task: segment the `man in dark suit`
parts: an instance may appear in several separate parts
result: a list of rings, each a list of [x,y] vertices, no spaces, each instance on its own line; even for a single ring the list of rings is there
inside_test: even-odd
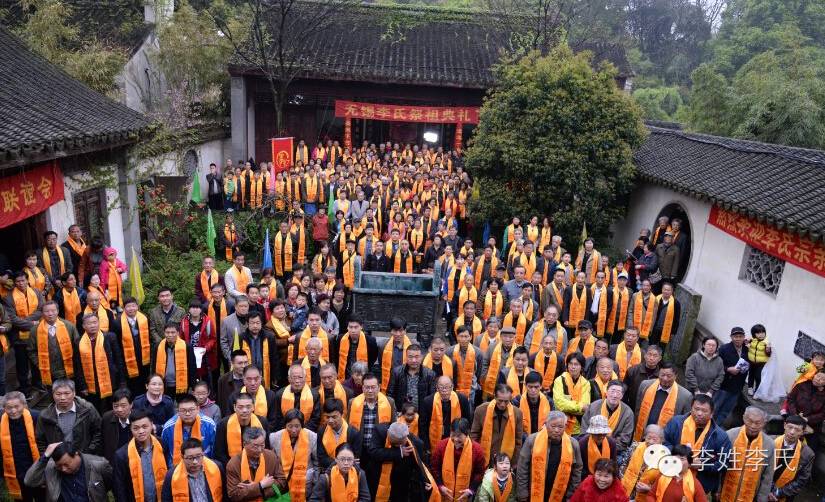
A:
[[[391,374],[387,391],[387,395],[393,398],[396,403],[413,402],[418,410],[422,410],[425,399],[435,392],[435,373],[430,369],[422,365],[423,358],[421,346],[414,342],[406,348],[407,360],[406,364],[395,367]],[[417,384],[410,384],[417,380]]]
[[[396,502],[417,502],[425,499],[424,483],[429,482],[424,478],[422,460],[423,444],[419,438],[409,432],[408,425],[398,422],[390,424],[382,424],[376,426],[368,451],[370,462],[369,468],[365,468],[372,500],[376,499],[376,494],[380,488],[382,492],[389,491],[389,500]],[[381,467],[386,463],[392,463],[392,469],[388,486],[379,486]]]
[[[371,254],[367,255],[365,267],[365,271],[384,272],[388,272],[390,269],[390,264],[389,259],[384,252],[384,243],[379,240],[375,244],[375,248]]]
[[[430,444],[430,433],[431,427],[440,427],[439,440],[450,436],[450,426],[453,421],[460,418],[464,418],[471,422],[473,415],[472,408],[467,398],[461,393],[454,392],[453,381],[449,376],[439,376],[436,383],[436,393],[426,398],[420,410],[419,429],[418,437],[422,439],[425,451],[434,449],[435,444]],[[432,424],[434,407],[436,398],[441,401],[441,424]],[[457,398],[461,412],[460,416],[452,416],[451,404],[453,397]]]
[[[244,385],[244,369],[249,365],[249,359],[245,351],[239,349],[231,352],[231,370],[220,377],[217,384],[216,397],[216,401],[221,410],[222,417],[232,414],[233,410],[234,400],[233,395],[237,393]],[[233,398],[231,402],[229,398]]]
[[[101,426],[103,441],[103,455],[111,464],[114,460],[115,454],[117,450],[129,442],[132,438],[129,420],[129,415],[131,414],[133,397],[131,393],[128,389],[123,388],[115,391],[112,398],[112,409],[104,413],[101,420]]]
[[[343,379],[349,378],[352,364],[358,361],[362,361],[366,363],[369,368],[373,366],[379,355],[379,351],[376,339],[371,335],[363,332],[363,327],[360,319],[350,317],[347,322],[346,331],[337,337],[330,347],[330,362],[335,365],[339,372],[343,368]],[[361,334],[363,334],[367,349],[367,359],[364,361],[358,356],[358,345],[361,341]],[[342,355],[341,353],[342,343],[346,349],[345,360],[341,361]],[[349,340],[344,340],[347,336]]]

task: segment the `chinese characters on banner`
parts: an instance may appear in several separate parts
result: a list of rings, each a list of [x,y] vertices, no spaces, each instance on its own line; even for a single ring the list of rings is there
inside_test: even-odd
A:
[[[64,198],[64,187],[62,174],[56,160],[35,167],[17,175],[0,178],[0,228],[4,228],[41,212]]]
[[[362,103],[340,100],[336,100],[335,105],[335,117],[391,121],[431,123],[456,123],[477,124],[479,116],[479,107],[436,107]]]
[[[363,103],[340,100],[335,100],[335,117],[344,117],[344,148],[352,148],[351,119],[363,119],[404,122],[433,123],[451,123],[456,124],[456,130],[454,142],[456,150],[460,150],[463,142],[462,131],[463,124],[477,124],[479,119],[479,107],[437,107]]]
[[[784,230],[780,230],[768,224],[713,206],[709,216],[709,223],[734,237],[745,242],[752,247],[816,274],[825,277],[825,246],[821,243],[816,243],[795,233]]]
[[[273,171],[272,176],[280,172],[290,169],[293,163],[293,137],[288,137],[286,138],[275,138],[271,139]]]

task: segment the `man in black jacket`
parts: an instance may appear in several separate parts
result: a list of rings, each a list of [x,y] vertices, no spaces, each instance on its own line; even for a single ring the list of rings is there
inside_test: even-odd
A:
[[[738,402],[741,393],[746,382],[749,369],[749,365],[741,362],[747,363],[748,351],[744,345],[745,337],[745,330],[741,327],[735,327],[731,329],[730,342],[721,346],[719,350],[719,355],[725,366],[725,376],[719,389],[713,396],[715,409],[714,418],[718,425],[724,428],[725,421]]]
[[[95,454],[99,452],[102,445],[101,430],[101,418],[97,411],[90,403],[76,396],[74,381],[66,379],[59,379],[52,383],[52,391],[53,403],[40,413],[37,421],[35,437],[38,449],[42,455],[48,445],[57,442],[67,442],[71,444],[73,450]]]
[[[127,389],[118,389],[113,393],[112,402],[112,409],[103,413],[101,424],[103,444],[103,455],[110,463],[114,461],[115,452],[133,438],[129,424],[129,417],[131,413],[133,398],[131,392]]]
[[[471,421],[473,417],[473,412],[469,400],[462,394],[454,391],[452,378],[440,375],[437,379],[436,393],[427,397],[423,403],[423,407],[419,409],[419,435],[427,452],[436,446],[430,443],[430,426],[440,428],[439,440],[450,436],[450,424],[461,417]],[[435,399],[441,400],[441,424],[432,424]],[[452,416],[451,406],[453,395],[457,398],[461,412],[460,416]]]
[[[218,171],[215,163],[210,163],[209,167],[210,171],[206,176],[207,185],[208,203],[209,208],[215,211],[223,209],[223,177]]]
[[[422,410],[425,399],[435,392],[435,373],[422,365],[422,350],[420,344],[414,343],[406,348],[407,360],[406,364],[393,368],[386,394],[394,399],[396,403],[402,404],[408,401],[414,403],[418,410]]]
[[[384,252],[384,243],[379,240],[375,242],[373,253],[367,255],[365,267],[365,271],[388,272],[390,266],[389,259]]]
[[[372,499],[375,500],[378,490],[389,491],[388,500],[395,502],[418,502],[425,499],[423,467],[421,463],[423,444],[419,438],[410,433],[407,424],[397,423],[377,425],[368,450],[369,462],[364,468],[366,473]],[[388,486],[379,486],[383,463],[393,463]]]
[[[379,349],[375,338],[370,334],[364,333],[362,324],[360,319],[350,317],[344,327],[346,331],[339,335],[330,346],[330,362],[335,365],[339,372],[343,369],[343,380],[350,377],[350,371],[353,363],[357,361],[361,361],[366,363],[368,367],[372,367],[379,355]],[[367,348],[367,357],[365,361],[359,355],[358,350],[362,335]],[[343,345],[346,353],[342,355],[341,346]],[[348,341],[343,339],[348,337]]]

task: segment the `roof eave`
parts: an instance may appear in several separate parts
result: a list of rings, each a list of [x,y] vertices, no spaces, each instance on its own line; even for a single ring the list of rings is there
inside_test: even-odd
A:
[[[640,172],[640,179],[656,184],[701,201],[720,206],[724,209],[775,227],[780,230],[786,230],[815,242],[825,242],[825,235],[813,230],[809,227],[795,222],[774,218],[764,213],[737,203],[680,185],[661,178]]]

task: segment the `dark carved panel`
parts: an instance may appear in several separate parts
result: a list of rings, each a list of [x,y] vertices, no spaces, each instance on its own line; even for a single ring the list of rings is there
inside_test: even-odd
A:
[[[825,345],[815,339],[809,335],[799,330],[797,339],[794,348],[794,354],[807,361],[809,361],[813,352],[825,352]]]

